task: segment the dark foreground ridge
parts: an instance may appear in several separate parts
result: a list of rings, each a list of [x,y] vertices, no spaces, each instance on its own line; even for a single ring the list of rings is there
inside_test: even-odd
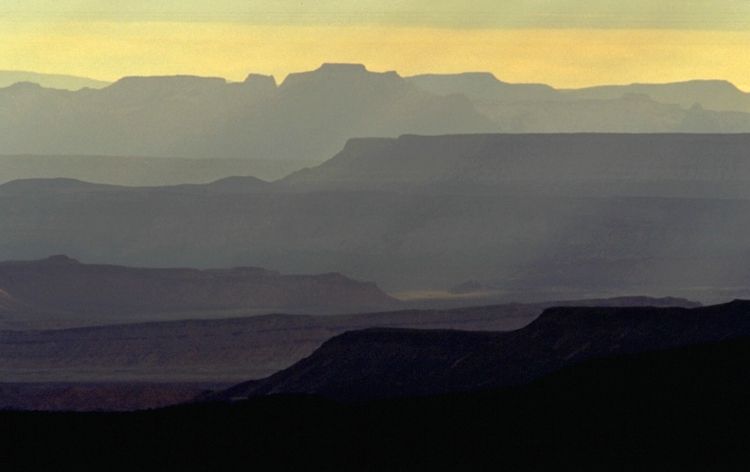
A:
[[[289,394],[317,395],[343,401],[449,394],[482,391],[527,384],[544,376],[588,360],[750,338],[750,302],[738,300],[727,304],[698,308],[612,307],[564,307],[548,309],[536,320],[524,328],[509,332],[478,332],[371,329],[346,333],[329,340],[309,357],[286,369],[263,380],[240,385],[229,390],[217,398],[232,399],[250,396]]]
[[[554,306],[696,306],[694,302],[672,298],[624,297],[620,298],[479,306],[453,309],[419,309],[339,315],[302,315],[280,314],[232,317],[224,319],[202,319],[136,323],[56,329],[0,330],[0,379],[7,383],[80,383],[84,384],[218,382],[231,386],[248,379],[262,379],[290,366],[311,354],[327,340],[344,332],[375,327],[477,331],[512,331],[526,326],[548,308]],[[67,403],[39,395],[36,389],[31,396],[41,400],[16,402],[16,395],[5,403],[0,386],[0,407],[45,409],[64,407]],[[108,403],[94,395],[88,408],[97,410]],[[79,407],[81,399],[70,406]]]
[[[36,470],[53,465],[98,466],[116,464],[121,467],[211,470],[239,463],[279,470],[473,470],[491,464],[493,469],[538,470],[597,467],[607,470],[621,470],[730,465],[746,459],[747,427],[750,414],[747,403],[750,386],[746,370],[750,355],[750,340],[741,339],[584,362],[524,387],[484,393],[346,404],[316,398],[280,396],[257,398],[245,402],[203,404],[128,414],[0,413],[0,462],[20,470]]]

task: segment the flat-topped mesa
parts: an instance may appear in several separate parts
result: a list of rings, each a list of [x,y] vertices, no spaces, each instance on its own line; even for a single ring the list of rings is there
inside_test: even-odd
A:
[[[701,337],[709,341],[716,341],[731,334],[734,330],[726,328],[735,324],[750,330],[750,301],[742,300],[735,300],[726,304],[690,308],[664,305],[651,307],[647,306],[628,307],[616,306],[586,307],[555,307],[547,309],[525,329],[537,332],[577,332],[583,327],[592,331],[603,330],[611,334],[620,330],[623,334],[653,331],[653,336],[659,331],[665,332],[665,336],[680,336],[688,338]],[[736,335],[742,334],[737,330]]]
[[[348,81],[357,82],[364,80],[377,79],[405,83],[396,71],[378,72],[369,71],[363,64],[331,63],[326,63],[317,69],[313,71],[289,74],[281,85],[281,88],[287,88],[297,86],[310,80],[341,81]]]
[[[273,85],[274,87],[277,85],[275,77],[272,75],[268,75],[256,73],[249,73],[244,81],[245,84],[256,83],[260,83]]]
[[[370,72],[364,64],[352,63],[323,63],[315,72],[327,74],[365,74]]]

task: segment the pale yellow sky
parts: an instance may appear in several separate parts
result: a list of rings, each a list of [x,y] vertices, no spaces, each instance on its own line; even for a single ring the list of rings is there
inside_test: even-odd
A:
[[[491,71],[503,80],[514,82],[545,82],[562,88],[606,83],[663,82],[702,78],[726,79],[750,91],[750,20],[750,2],[733,0],[677,0],[616,2],[612,0],[532,0],[521,2],[474,1],[469,8],[456,0],[403,0],[340,2],[201,0],[164,1],[6,0],[0,6],[0,69],[72,74],[111,81],[125,75],[188,74],[220,76],[239,81],[249,72],[271,73],[282,79],[288,72],[314,69],[324,62],[360,62],[375,70],[396,70],[404,75],[428,72]]]

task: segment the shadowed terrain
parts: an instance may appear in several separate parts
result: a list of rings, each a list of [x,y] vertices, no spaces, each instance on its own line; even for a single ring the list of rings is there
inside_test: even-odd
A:
[[[344,333],[326,342],[309,357],[270,377],[235,387],[225,393],[224,398],[282,394],[317,395],[344,401],[385,398],[435,395],[490,390],[529,383],[546,375],[585,361],[642,352],[649,352],[750,338],[750,302],[736,301],[729,304],[698,308],[610,307],[565,307],[548,309],[537,319],[522,329],[501,333],[375,329]]]
[[[546,307],[563,305],[658,306],[695,306],[693,302],[677,299],[657,299],[630,297],[618,299],[500,305],[442,310],[438,309],[406,310],[382,313],[307,316],[297,315],[272,315],[245,317],[239,312],[231,319],[201,319],[61,329],[0,331],[0,377],[6,382],[81,382],[85,383],[118,382],[238,382],[248,379],[260,379],[286,368],[309,355],[328,339],[348,331],[377,327],[424,329],[454,329],[480,331],[508,331],[521,328],[536,318]],[[58,322],[52,313],[44,322],[49,325]],[[209,310],[199,315],[210,316]]]
[[[746,458],[747,424],[750,413],[746,402],[750,387],[745,373],[750,354],[748,336],[722,341],[585,361],[521,387],[481,393],[345,404],[308,397],[275,396],[228,404],[211,403],[127,414],[99,414],[0,412],[0,457],[5,463],[32,468],[65,465],[90,466],[115,463],[129,467],[184,467],[232,465],[242,461],[279,469],[320,468],[331,470],[462,470],[485,467],[487,463],[516,470],[589,467],[619,470],[684,467],[729,467]],[[732,311],[747,304],[733,304],[687,315],[682,333],[711,324],[709,318],[716,317],[715,329],[734,318]],[[592,317],[579,312],[580,322]],[[626,316],[622,323],[626,326],[633,316]],[[666,318],[651,310],[663,322]]]

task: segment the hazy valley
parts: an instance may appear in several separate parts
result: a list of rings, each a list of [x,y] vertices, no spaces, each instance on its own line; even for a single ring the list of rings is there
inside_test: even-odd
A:
[[[626,465],[644,449],[696,459],[742,448],[750,385],[744,372],[750,353],[750,294],[750,94],[723,80],[565,88],[503,81],[488,73],[402,75],[396,72],[374,72],[359,64],[326,63],[317,69],[277,78],[251,72],[243,82],[194,75],[128,76],[110,82],[30,72],[0,72],[0,464],[10,458],[41,468],[61,457],[173,468],[209,463],[274,464],[288,469],[431,470],[477,468],[483,458],[511,468],[585,462]]]

